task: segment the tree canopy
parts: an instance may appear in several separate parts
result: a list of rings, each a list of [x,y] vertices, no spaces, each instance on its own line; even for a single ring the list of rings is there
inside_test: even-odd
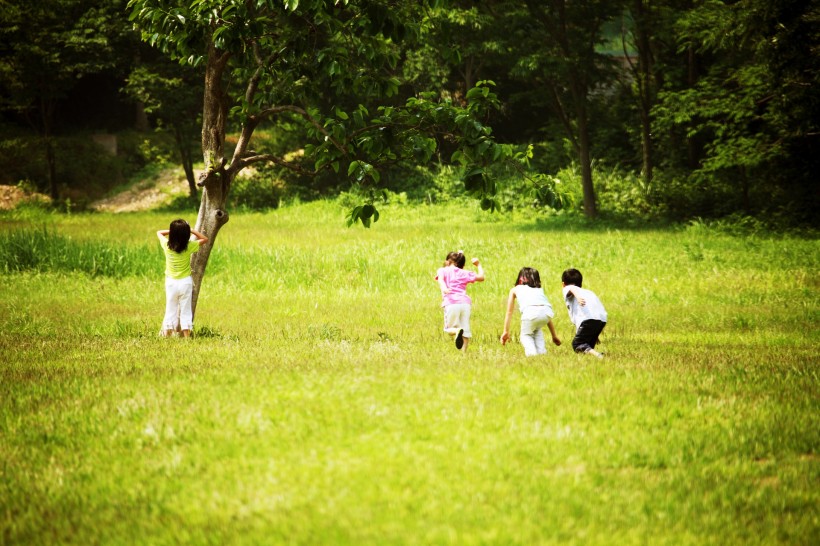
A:
[[[362,221],[356,210],[371,212],[368,192],[393,186],[392,174],[401,166],[454,164],[461,169],[466,190],[475,194],[486,209],[496,209],[502,182],[494,165],[515,158],[532,190],[546,189],[549,203],[582,209],[589,216],[612,210],[625,191],[639,191],[643,208],[627,210],[677,218],[740,213],[815,223],[817,158],[820,21],[817,3],[792,0],[622,0],[616,1],[412,0],[197,0],[191,1],[5,0],[0,15],[0,144],[9,151],[15,148],[14,126],[26,123],[40,135],[36,154],[47,167],[26,175],[59,199],[61,191],[54,136],[70,133],[82,113],[90,120],[100,116],[78,109],[77,97],[93,88],[94,78],[103,73],[121,102],[134,101],[145,105],[153,122],[187,135],[178,137],[182,161],[192,180],[191,136],[198,122],[207,177],[199,181],[212,197],[229,194],[232,176],[248,165],[273,165],[323,192],[352,184],[363,189],[363,203],[351,210],[350,220]],[[576,169],[583,184],[583,199],[561,198],[549,184],[560,169]],[[614,190],[600,178],[602,165],[639,180],[632,188]],[[276,136],[276,147],[253,137],[259,126]],[[21,171],[9,158],[2,166],[5,178]],[[17,163],[28,160],[20,153],[8,153]],[[177,64],[163,64],[156,57],[161,54]],[[224,172],[223,183],[207,186]]]

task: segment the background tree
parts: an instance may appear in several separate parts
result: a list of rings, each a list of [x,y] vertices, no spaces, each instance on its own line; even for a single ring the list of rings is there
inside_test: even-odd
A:
[[[628,61],[634,80],[635,93],[637,100],[640,123],[641,160],[642,166],[641,173],[644,179],[644,186],[648,190],[652,181],[654,165],[651,127],[652,123],[651,111],[656,101],[657,91],[657,79],[655,73],[655,56],[652,46],[653,31],[659,22],[653,0],[631,0],[628,6],[631,23],[631,42],[637,53],[637,62],[632,61],[625,42],[624,47],[624,56]]]
[[[703,214],[725,214],[738,209],[750,215],[774,207],[790,206],[794,213],[806,218],[817,199],[810,180],[816,177],[816,160],[808,150],[818,139],[818,62],[815,56],[805,54],[820,47],[818,8],[810,3],[790,1],[747,0],[735,3],[708,2],[681,15],[676,24],[680,52],[694,52],[701,57],[701,75],[694,85],[676,89],[668,81],[655,110],[657,133],[674,134],[683,126],[688,136],[699,139],[703,146],[703,155],[692,174],[687,190],[695,196],[688,202],[699,203]]]
[[[160,125],[167,128],[173,135],[192,198],[198,198],[197,182],[194,172],[194,159],[197,155],[196,148],[197,134],[201,126],[200,116],[202,111],[203,84],[201,72],[192,66],[175,63],[163,56],[149,61],[143,60],[135,67],[127,78],[124,90],[127,95],[142,103],[145,113],[152,116]]]
[[[46,0],[31,2],[23,0],[3,1],[0,18],[0,85],[5,108],[20,113],[41,136],[41,145],[47,167],[48,190],[52,198],[58,199],[57,164],[54,142],[56,108],[82,76],[98,73],[115,65],[117,52],[116,45],[128,40],[123,21],[119,14],[124,5],[118,0],[107,1],[93,0]]]
[[[175,58],[204,68],[204,99],[202,121],[202,145],[205,169],[197,184],[204,188],[196,227],[213,241],[228,219],[226,204],[233,180],[244,167],[259,163],[272,163],[307,175],[329,169],[362,184],[380,181],[379,165],[391,165],[411,157],[423,161],[433,155],[439,139],[459,140],[462,148],[458,159],[468,167],[466,181],[487,208],[492,208],[493,185],[480,166],[512,152],[495,144],[478,118],[495,98],[487,86],[469,91],[467,98],[473,104],[466,110],[428,96],[412,97],[403,103],[384,102],[397,94],[400,82],[396,77],[399,49],[395,43],[418,36],[415,21],[420,21],[422,3],[411,1],[280,1],[201,0],[177,2],[150,0],[130,0],[131,18],[141,27],[143,38]],[[285,128],[298,123],[314,143],[305,145],[304,159],[296,161],[271,153],[259,153],[250,146],[257,126],[282,119],[289,121]],[[194,307],[213,244],[209,244],[193,258]],[[366,226],[379,218],[372,200],[352,209],[349,222],[361,221]],[[240,137],[231,153],[226,148],[226,136],[230,120],[234,121]],[[370,102],[346,109],[343,101],[353,95]],[[329,99],[339,96],[341,101],[328,107]]]
[[[548,97],[553,110],[561,122],[578,157],[581,174],[585,215],[592,217],[598,215],[592,175],[590,116],[590,94],[596,86],[609,85],[614,81],[611,58],[598,52],[596,47],[602,42],[602,25],[620,14],[622,8],[619,2],[588,0],[569,2],[562,0],[537,1],[536,0],[506,2],[503,8],[508,18],[509,40],[516,45],[510,48],[515,54],[514,74],[538,85],[532,91]]]
[[[424,12],[424,18],[420,27],[420,40],[410,45],[404,59],[404,72],[409,83],[419,90],[430,90],[439,89],[463,100],[468,90],[473,88],[478,80],[488,79],[490,73],[483,70],[496,61],[503,53],[505,45],[499,37],[502,30],[499,17],[493,11],[496,1],[458,0],[433,6]],[[491,79],[495,79],[499,74],[494,72]]]

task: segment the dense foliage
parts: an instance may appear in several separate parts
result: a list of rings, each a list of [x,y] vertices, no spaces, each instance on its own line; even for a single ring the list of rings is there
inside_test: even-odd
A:
[[[209,52],[231,53],[231,84],[225,87],[223,158],[232,155],[252,117],[259,123],[252,145],[262,180],[278,180],[275,200],[287,195],[310,198],[359,188],[366,203],[386,189],[419,196],[430,195],[441,167],[457,166],[466,191],[476,194],[488,209],[504,208],[513,190],[541,203],[595,214],[683,218],[742,214],[792,223],[816,224],[820,96],[820,6],[794,0],[646,0],[594,1],[460,0],[419,2],[406,0],[233,2],[228,0],[103,2],[99,0],[48,0],[34,4],[11,0],[0,11],[0,182],[14,185],[23,179],[63,200],[120,183],[146,160],[106,160],[90,146],[66,145],[96,131],[132,135],[150,125],[173,135],[172,144],[195,193],[193,170],[203,109],[203,86]],[[469,99],[490,99],[500,107],[465,113],[480,122],[485,138],[453,156],[469,120],[450,108],[468,107]],[[560,191],[561,171],[576,174],[580,191]],[[520,153],[512,172],[497,161]],[[491,156],[474,162],[481,141]],[[118,155],[134,154],[137,146],[124,145]],[[480,81],[493,81],[480,92],[470,91]],[[421,126],[407,124],[414,115],[425,119]],[[179,62],[169,65],[157,46]],[[430,174],[417,176],[419,166]]]

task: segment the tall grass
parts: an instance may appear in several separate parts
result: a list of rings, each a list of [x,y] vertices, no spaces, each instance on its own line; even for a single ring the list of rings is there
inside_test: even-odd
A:
[[[0,530],[3,544],[670,544],[815,544],[820,530],[818,399],[818,241],[769,235],[735,236],[704,225],[633,229],[515,215],[488,216],[469,206],[389,206],[372,230],[344,228],[344,211],[331,203],[310,203],[263,214],[234,214],[218,238],[202,289],[192,342],[156,337],[163,310],[162,255],[153,233],[173,219],[161,214],[52,216],[45,231],[37,219],[0,219],[2,257],[0,273]],[[507,292],[524,264],[539,268],[563,343],[545,357],[526,359],[519,344],[499,345]],[[482,257],[488,281],[472,286],[474,341],[466,358],[441,331],[440,299],[432,275],[450,249]],[[602,362],[571,353],[572,329],[560,300],[560,272],[577,266],[609,310]],[[94,270],[85,257],[90,252],[120,257],[121,267]],[[17,237],[49,258],[38,262],[18,257]]]
[[[44,227],[37,229],[28,229],[9,231],[0,233],[0,271],[11,273],[28,271],[45,272],[73,272],[84,273],[94,276],[104,276],[116,278],[154,274],[156,270],[156,254],[148,253],[146,245],[134,245],[126,242],[94,241],[74,241]]]

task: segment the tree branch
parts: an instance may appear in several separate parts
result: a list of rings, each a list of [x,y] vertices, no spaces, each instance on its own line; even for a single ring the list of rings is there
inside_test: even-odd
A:
[[[286,112],[294,113],[300,116],[309,122],[319,131],[344,155],[348,155],[347,149],[340,143],[315,119],[304,109],[298,106],[292,105],[284,105],[266,109],[260,112],[255,118],[257,123],[263,119],[269,117]]]
[[[320,171],[313,171],[305,169],[299,164],[289,162],[279,157],[272,154],[257,154],[240,159],[236,163],[237,168],[234,170],[238,171],[254,163],[266,162],[270,162],[300,174],[311,176],[315,176]]]

